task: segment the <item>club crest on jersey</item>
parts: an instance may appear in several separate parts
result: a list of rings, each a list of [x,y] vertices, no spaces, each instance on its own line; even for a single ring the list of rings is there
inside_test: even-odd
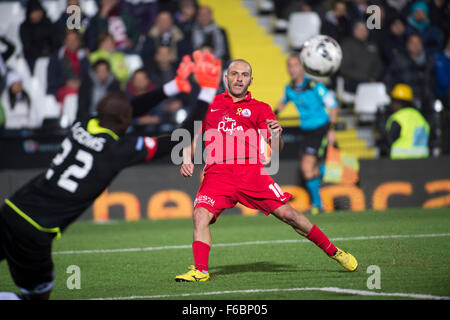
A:
[[[251,116],[251,112],[250,110],[246,108],[247,109],[243,109],[242,112],[242,116],[243,116],[247,118]]]
[[[234,118],[224,117],[224,120],[220,121],[218,124],[218,131],[226,134],[231,135],[236,131],[244,131],[242,126],[238,126],[236,122],[236,120],[232,119]]]

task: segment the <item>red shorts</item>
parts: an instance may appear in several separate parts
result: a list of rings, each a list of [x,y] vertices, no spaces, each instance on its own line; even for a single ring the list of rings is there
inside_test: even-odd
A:
[[[275,183],[262,164],[215,164],[209,168],[205,173],[204,178],[195,199],[194,208],[203,207],[215,215],[211,223],[214,223],[221,212],[225,209],[234,207],[238,202],[250,208],[259,210],[267,215],[282,205],[287,203],[292,196],[291,194],[281,191],[280,187]],[[261,174],[262,170],[265,174]]]

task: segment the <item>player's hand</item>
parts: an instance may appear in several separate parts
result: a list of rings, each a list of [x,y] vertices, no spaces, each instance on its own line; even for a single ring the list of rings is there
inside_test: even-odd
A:
[[[194,70],[195,66],[191,59],[190,55],[185,55],[179,65],[177,70],[177,74],[175,78],[175,82],[180,92],[182,92],[189,93],[191,90],[191,86],[188,79],[190,75]]]
[[[327,136],[328,144],[329,145],[333,146],[335,144],[336,140],[336,133],[334,129],[330,129],[328,132]]]
[[[197,81],[201,88],[212,88],[217,90],[221,79],[222,71],[222,62],[220,59],[216,59],[214,55],[207,51],[202,51],[198,50],[193,52],[193,56],[195,63],[194,73],[196,77]]]
[[[182,164],[180,171],[181,175],[184,177],[192,177],[192,176],[194,172],[194,164],[192,163],[184,163],[186,164]]]
[[[271,135],[276,136],[281,135],[282,130],[283,130],[281,126],[277,120],[266,120],[268,129],[271,133]]]

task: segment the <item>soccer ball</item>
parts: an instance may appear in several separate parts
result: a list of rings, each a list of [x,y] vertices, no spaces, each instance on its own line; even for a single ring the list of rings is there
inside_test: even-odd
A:
[[[306,72],[312,75],[319,76],[329,76],[335,73],[339,69],[342,59],[342,51],[336,40],[326,35],[317,35],[304,43],[300,53],[300,59]]]

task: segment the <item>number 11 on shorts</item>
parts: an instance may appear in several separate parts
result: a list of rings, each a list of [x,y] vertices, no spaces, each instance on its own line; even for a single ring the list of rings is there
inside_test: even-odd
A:
[[[273,191],[277,198],[279,198],[283,196],[284,196],[284,194],[280,187],[277,183],[274,183],[269,185],[269,189],[271,189]]]

